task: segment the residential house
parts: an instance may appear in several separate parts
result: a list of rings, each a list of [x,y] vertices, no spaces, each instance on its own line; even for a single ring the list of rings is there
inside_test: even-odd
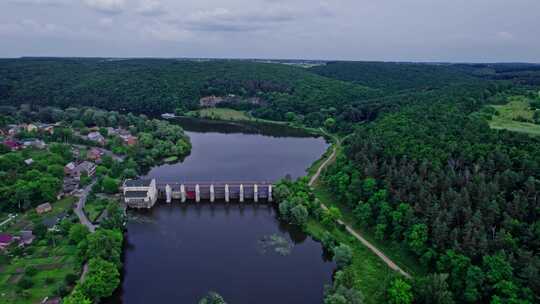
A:
[[[38,127],[34,124],[28,124],[27,126],[26,124],[25,130],[28,132],[36,132],[38,131]]]
[[[42,123],[38,124],[37,123],[38,130],[43,133],[54,134],[54,125]]]
[[[52,211],[52,207],[50,203],[45,203],[36,207],[36,211],[39,215],[40,214],[46,213]]]
[[[45,142],[39,139],[28,139],[23,142],[23,144],[24,148],[35,147],[33,148],[41,149],[45,149],[47,146]]]
[[[1,233],[0,236],[0,250],[3,250],[7,248],[13,241],[13,236],[9,234],[5,233]]]
[[[32,231],[21,231],[20,233],[19,246],[25,246],[29,245],[34,241],[35,237],[35,236]]]
[[[20,150],[22,147],[22,146],[18,141],[12,140],[7,140],[2,143],[9,148],[12,151]]]
[[[78,177],[71,177],[67,176],[69,177],[65,177],[63,183],[63,192],[67,194],[73,193],[74,191],[78,189],[80,181],[80,178]]]
[[[96,148],[92,148],[87,154],[87,158],[91,160],[96,162],[100,161],[103,154],[104,154],[101,150]]]
[[[133,146],[137,144],[137,137],[133,136],[131,134],[129,135],[122,135],[120,136],[123,141],[124,144],[129,146]]]
[[[96,170],[96,166],[94,163],[87,161],[83,161],[83,162],[76,166],[74,170],[76,175],[81,176],[82,173],[84,173],[89,177],[94,175]]]
[[[100,145],[104,145],[105,143],[105,139],[101,133],[94,131],[95,132],[90,132],[87,136],[88,140],[99,143]]]
[[[21,131],[21,127],[20,126],[11,124],[12,125],[8,125],[8,135],[11,136],[17,135]]]
[[[76,166],[77,165],[73,162],[71,162],[66,165],[65,165],[64,169],[64,173],[67,175],[74,175],[75,170]]]
[[[30,159],[27,159],[24,161],[26,165],[30,165],[34,163],[32,162],[34,162],[32,158],[28,158]]]

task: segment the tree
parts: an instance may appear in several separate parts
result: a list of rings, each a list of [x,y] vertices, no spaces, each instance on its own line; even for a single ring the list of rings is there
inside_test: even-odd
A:
[[[122,240],[123,242],[122,234],[120,231],[116,230],[99,229],[94,233],[87,235],[87,242],[86,247],[84,251],[84,255],[88,258],[100,258],[112,262],[116,265],[120,266],[121,262],[120,255],[121,257]]]
[[[324,123],[325,128],[329,130],[333,130],[336,124],[336,120],[333,118],[327,118]]]
[[[401,278],[397,278],[392,281],[388,290],[388,303],[395,304],[410,304],[413,300],[413,296],[412,289],[411,285]]]
[[[335,247],[333,251],[334,251],[333,261],[337,264],[338,268],[342,268],[348,265],[352,262],[353,253],[351,248],[348,245],[344,244],[340,244],[339,246]]]
[[[89,233],[89,232],[88,228],[84,225],[77,223],[72,226],[69,231],[69,237],[70,241],[74,244],[77,244],[86,239],[86,238]]]
[[[426,224],[414,224],[407,235],[407,243],[410,249],[418,255],[422,255],[426,248],[425,244],[426,244],[428,237],[428,233]]]
[[[46,234],[48,229],[47,228],[44,224],[40,223],[37,223],[33,228],[33,233],[36,237],[38,239],[42,239],[44,238]]]
[[[336,207],[333,206],[323,211],[321,222],[326,227],[330,228],[334,227],[338,220],[342,219],[342,215],[340,209]]]
[[[445,274],[438,274],[434,273],[422,278],[416,280],[414,289],[413,289],[415,293],[414,297],[417,302],[423,304],[430,304],[434,303],[441,304],[453,304],[454,302],[452,294],[446,281],[449,275]]]
[[[118,180],[115,179],[108,176],[105,176],[102,181],[102,183],[103,191],[106,193],[113,194],[118,192],[119,183]]]
[[[223,297],[217,293],[212,291],[200,300],[199,299],[198,304],[226,304],[226,303]]]
[[[300,226],[304,225],[307,222],[308,218],[308,211],[306,207],[300,204],[298,204],[290,210],[290,215],[292,222],[293,223]]]
[[[88,267],[88,273],[85,281],[81,284],[81,288],[88,297],[95,300],[95,302],[99,302],[99,300],[105,297],[111,296],[114,291],[120,283],[120,275],[116,266],[112,263],[100,258],[93,258],[89,260]]]
[[[71,294],[63,299],[62,302],[64,304],[92,304],[92,301],[85,295],[81,289],[81,288],[76,287]]]

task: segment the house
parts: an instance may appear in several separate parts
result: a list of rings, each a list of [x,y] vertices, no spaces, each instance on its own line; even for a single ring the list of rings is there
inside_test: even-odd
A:
[[[18,142],[14,140],[7,140],[3,142],[4,145],[8,147],[11,151],[16,151],[21,149],[22,147],[22,145]]]
[[[71,193],[78,189],[80,181],[80,178],[76,177],[65,177],[63,183],[63,192],[67,194]]]
[[[30,159],[27,159],[24,161],[26,165],[30,165],[34,162],[32,158],[28,158]]]
[[[99,143],[101,145],[105,144],[105,139],[101,133],[94,131],[95,132],[90,132],[87,136],[88,140]]]
[[[29,245],[34,241],[35,237],[35,236],[32,231],[21,231],[20,234],[19,242],[19,246],[25,246]]]
[[[94,163],[87,161],[83,161],[83,162],[76,166],[74,170],[76,175],[79,176],[83,173],[90,177],[94,175],[96,170],[96,166]]]
[[[151,208],[156,203],[157,199],[157,194],[156,179],[144,179],[142,180],[126,180],[123,185],[123,192],[124,200],[128,207],[133,208]]]
[[[51,135],[54,134],[54,125],[46,124],[41,123],[43,124],[38,124],[37,126],[40,132],[45,133],[47,133]]]
[[[133,146],[137,144],[137,137],[130,135],[122,135],[120,136],[123,141],[124,144],[129,146]]]
[[[46,213],[52,211],[52,207],[50,203],[45,203],[36,207],[36,211],[39,215],[40,214]]]
[[[73,162],[71,162],[66,165],[65,165],[64,169],[64,173],[67,175],[73,175],[76,167],[76,164]]]
[[[13,236],[9,234],[5,233],[1,233],[0,236],[0,250],[3,250],[9,246],[13,241]]]
[[[12,136],[16,135],[21,132],[21,127],[17,125],[11,124],[9,125],[8,126],[8,135]]]
[[[94,148],[92,148],[87,154],[87,158],[94,161],[100,161],[103,154],[103,153],[100,149]]]
[[[34,124],[28,124],[27,126],[26,124],[25,130],[28,132],[36,132],[38,131],[38,127]]]
[[[44,141],[37,139],[28,139],[23,142],[24,149],[25,148],[33,147],[39,149],[43,149],[47,146]]]

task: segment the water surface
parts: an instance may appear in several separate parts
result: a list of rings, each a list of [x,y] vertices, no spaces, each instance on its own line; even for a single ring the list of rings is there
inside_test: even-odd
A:
[[[122,288],[107,302],[132,304],[147,303],[195,303],[209,291],[215,291],[222,295],[229,304],[256,303],[322,303],[323,286],[330,283],[334,264],[326,259],[321,245],[296,228],[279,221],[276,215],[275,206],[267,204],[217,202],[182,205],[179,201],[169,205],[160,202],[152,210],[143,212],[130,212],[125,252]],[[239,181],[243,180],[274,181],[288,174],[295,178],[304,175],[306,168],[323,154],[328,146],[323,139],[311,137],[294,130],[282,130],[269,127],[259,128],[252,126],[195,123],[184,125],[189,132],[193,146],[192,153],[182,163],[155,167],[150,170],[147,176],[168,181],[188,180],[193,181]],[[267,240],[279,240],[277,245]]]

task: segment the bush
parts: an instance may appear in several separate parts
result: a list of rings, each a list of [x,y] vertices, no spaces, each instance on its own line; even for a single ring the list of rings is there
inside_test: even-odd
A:
[[[66,284],[71,286],[72,285],[78,280],[78,276],[76,274],[72,273],[67,273],[64,279],[64,281]]]
[[[339,246],[335,247],[333,251],[334,251],[333,261],[337,264],[338,268],[342,268],[350,264],[352,260],[353,254],[352,250],[348,245],[344,244],[340,244]]]
[[[32,266],[28,266],[25,270],[25,275],[30,276],[28,277],[32,277],[36,275],[38,271],[37,268],[36,268]]]
[[[44,281],[46,285],[50,285],[54,283],[55,281],[55,279],[51,277],[46,277]]]
[[[28,289],[32,287],[33,286],[33,282],[32,281],[29,277],[25,276],[17,283],[17,287],[22,290]]]

